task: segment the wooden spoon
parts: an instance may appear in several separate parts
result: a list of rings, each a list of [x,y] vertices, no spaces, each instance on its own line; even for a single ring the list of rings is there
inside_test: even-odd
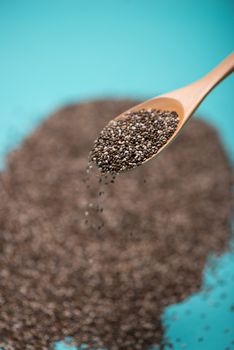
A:
[[[210,72],[206,75],[193,83],[181,88],[154,98],[153,98],[135,106],[121,114],[113,119],[121,119],[126,118],[126,113],[129,112],[137,111],[141,109],[148,109],[152,108],[157,109],[171,111],[176,111],[179,117],[179,121],[177,129],[175,132],[163,147],[160,148],[156,154],[152,157],[146,160],[145,162],[157,155],[175,138],[200,104],[212,89],[226,77],[233,72],[234,68],[234,52],[228,56],[218,65]]]

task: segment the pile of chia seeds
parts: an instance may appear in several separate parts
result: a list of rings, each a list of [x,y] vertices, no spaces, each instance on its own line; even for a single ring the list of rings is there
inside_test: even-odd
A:
[[[142,109],[138,111],[125,113],[121,119],[115,120],[111,120],[105,128],[101,132],[95,143],[90,155],[91,161],[95,162],[100,169],[102,173],[117,173],[137,167],[155,155],[156,155],[160,148],[166,144],[176,130],[179,122],[178,114],[174,111],[168,111],[152,109]]]
[[[108,185],[98,183],[100,170],[86,181],[86,168],[88,155],[97,132],[102,129],[113,116],[121,113],[134,105],[136,101],[107,101],[103,100],[72,105],[62,108],[47,119],[13,152],[9,154],[5,170],[0,172],[0,345],[6,350],[44,350],[52,347],[53,342],[71,335],[77,344],[86,342],[91,348],[105,347],[111,350],[145,350],[152,344],[163,344],[163,328],[160,316],[167,305],[181,301],[200,288],[203,268],[211,252],[220,252],[227,248],[230,235],[231,182],[232,174],[222,145],[214,129],[201,120],[192,120],[178,139],[156,159],[133,171],[117,176],[115,182]],[[89,213],[93,220],[102,220],[104,225],[100,231],[86,224],[84,219],[87,205],[94,203]],[[95,210],[99,192],[106,194],[102,195],[102,210]]]

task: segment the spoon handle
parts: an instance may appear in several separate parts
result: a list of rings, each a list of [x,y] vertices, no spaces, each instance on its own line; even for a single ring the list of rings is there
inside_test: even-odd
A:
[[[233,52],[228,56],[219,64],[212,70],[202,78],[196,82],[195,83],[199,84],[203,87],[205,95],[211,91],[214,87],[226,77],[234,71],[234,52]]]
[[[184,110],[184,121],[188,120],[191,116],[194,111],[195,111],[202,101],[212,89],[226,77],[234,71],[234,52],[233,52],[228,56],[219,64],[212,70],[207,74],[200,79],[196,81],[191,84],[179,89],[164,95],[165,97],[174,98],[180,101],[183,106]]]

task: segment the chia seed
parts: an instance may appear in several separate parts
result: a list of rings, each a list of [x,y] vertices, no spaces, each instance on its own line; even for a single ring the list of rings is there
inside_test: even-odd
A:
[[[79,349],[81,344],[87,343],[87,350],[105,348],[109,350],[146,350],[153,344],[163,344],[162,312],[166,306],[183,300],[201,287],[204,266],[211,252],[222,252],[227,246],[231,231],[229,226],[231,207],[232,171],[216,131],[204,121],[193,119],[182,134],[163,156],[139,169],[117,177],[115,182],[105,186],[106,177],[99,183],[100,173],[96,166],[89,173],[88,188],[85,183],[87,158],[97,131],[103,127],[113,115],[117,115],[135,105],[136,101],[118,101],[108,100],[83,103],[64,107],[45,120],[13,153],[9,154],[6,167],[0,174],[0,344],[5,350],[41,350],[52,349],[53,342],[71,335]],[[230,312],[234,312],[233,302],[230,306]],[[223,283],[225,276],[217,276]],[[181,345],[185,342],[181,334]],[[97,230],[104,222],[105,227]],[[104,207],[104,211],[95,210]],[[105,195],[97,195],[104,191]]]
[[[102,173],[117,173],[137,167],[155,155],[156,155],[160,148],[164,146],[174,133],[177,128],[179,120],[178,115],[175,111],[165,111],[153,109],[142,109],[134,112],[128,112],[123,116],[125,117],[118,120],[111,120],[108,124],[101,132],[95,143],[90,155],[91,161],[95,162],[100,169]]]

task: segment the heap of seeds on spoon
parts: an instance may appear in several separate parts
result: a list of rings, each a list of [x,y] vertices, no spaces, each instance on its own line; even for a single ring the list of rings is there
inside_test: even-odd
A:
[[[90,156],[91,161],[95,162],[100,169],[102,173],[117,173],[137,167],[149,159],[157,153],[161,147],[163,147],[175,132],[177,128],[179,120],[178,115],[175,111],[166,111],[154,109],[141,109],[141,110],[132,112],[132,111],[124,113],[124,118],[110,121],[106,127],[101,132],[99,136],[94,143]]]

